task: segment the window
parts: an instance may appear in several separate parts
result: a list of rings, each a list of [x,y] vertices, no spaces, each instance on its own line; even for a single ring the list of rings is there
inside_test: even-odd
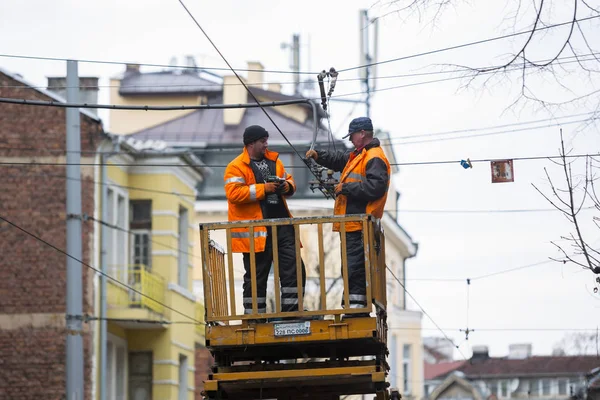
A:
[[[132,200],[130,203],[130,229],[133,234],[131,238],[131,247],[130,251],[131,257],[131,263],[135,265],[144,265],[149,271],[151,268],[151,231],[152,227],[151,222],[151,200]]]
[[[114,188],[107,188],[107,223],[113,226],[107,227],[107,241],[106,248],[108,272],[113,277],[123,282],[127,282],[128,260],[128,251],[127,247],[128,239],[128,215],[127,198],[126,193]]]
[[[126,342],[122,339],[110,334],[108,336],[107,345],[106,386],[106,399],[124,400],[126,399],[127,363],[127,351]]]
[[[185,207],[180,207],[179,212],[179,221],[178,236],[179,240],[178,251],[178,283],[182,288],[188,289],[188,281],[189,247],[188,232],[189,228],[188,217],[188,211]]]
[[[500,384],[500,397],[505,398],[509,397],[508,388],[508,381],[501,381]]]
[[[539,388],[540,382],[539,380],[531,380],[530,383],[530,395],[534,396],[538,396],[539,392]]]
[[[498,396],[498,382],[494,381],[493,380],[490,384],[490,393],[493,395]]]
[[[224,183],[224,179],[225,167],[211,167],[212,172],[209,176],[205,176],[203,181],[199,183],[197,187],[198,193],[198,198],[206,199],[225,198]],[[239,148],[234,151],[225,151],[201,153],[201,152],[196,153],[206,165],[227,165],[236,157],[240,154]]]
[[[567,395],[567,380],[565,379],[559,379],[558,382],[558,394],[561,395]]]
[[[188,358],[184,355],[180,354],[179,359],[179,391],[178,400],[187,400],[188,382],[187,384],[188,368]]]
[[[397,388],[398,369],[397,368],[397,335],[391,335],[391,338],[389,350],[390,372],[390,384],[392,388]]]
[[[412,390],[410,382],[412,377],[411,374],[411,345],[407,344],[404,344],[403,349],[403,382],[404,394],[410,395]]]
[[[543,379],[542,382],[542,395],[545,396],[549,396],[551,393],[551,383],[552,383],[550,379]]]

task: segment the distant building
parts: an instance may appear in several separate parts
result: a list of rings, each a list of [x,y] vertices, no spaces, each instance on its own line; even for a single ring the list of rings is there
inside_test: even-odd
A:
[[[439,364],[429,369],[429,373],[426,377],[426,384],[429,388],[428,400],[470,399],[476,400],[517,398],[528,399],[566,399],[570,398],[589,399],[588,393],[597,396],[600,366],[600,358],[596,356],[532,356],[530,344],[511,345],[508,357],[490,357],[486,346],[473,347],[473,355],[470,360]],[[435,368],[439,368],[436,375]]]

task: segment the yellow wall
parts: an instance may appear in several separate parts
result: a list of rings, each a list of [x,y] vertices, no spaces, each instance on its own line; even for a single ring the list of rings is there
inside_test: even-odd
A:
[[[396,371],[390,371],[390,375],[396,375],[396,386],[401,392],[403,398],[420,399],[423,397],[423,350],[421,335],[421,322],[420,313],[412,311],[404,311],[399,314],[400,318],[396,320],[392,320],[393,316],[388,315],[388,324],[396,329],[390,329],[388,333],[388,347],[390,346],[392,334],[396,336]],[[411,376],[409,377],[411,388],[410,397],[404,395],[404,390],[403,383],[404,379],[402,366],[403,356],[403,346],[406,344],[410,345],[411,351]]]
[[[135,132],[145,128],[151,127],[186,114],[194,111],[192,110],[182,110],[151,112],[144,113],[141,117],[141,111],[131,110],[110,110],[110,132],[117,134],[127,134]],[[110,82],[110,103],[118,105],[143,105],[166,106],[197,105],[206,103],[206,98],[198,95],[150,96],[144,95],[123,97],[119,93],[120,80],[113,78]]]
[[[108,181],[117,185],[129,187],[118,189],[127,193],[129,200],[140,199],[152,200],[152,234],[152,253],[167,250],[169,254],[152,254],[152,273],[161,276],[165,281],[165,304],[174,310],[166,309],[159,319],[175,322],[167,325],[133,325],[112,321],[108,323],[108,332],[127,341],[128,352],[141,351],[151,351],[153,356],[153,399],[167,399],[178,398],[179,362],[179,354],[185,355],[188,360],[188,388],[194,388],[194,356],[195,342],[200,339],[196,331],[196,326],[188,316],[195,318],[196,302],[176,290],[170,290],[167,285],[178,285],[178,218],[180,205],[188,209],[188,235],[189,243],[193,242],[194,203],[195,189],[177,176],[178,167],[156,169],[157,173],[132,173],[133,168],[117,167],[108,167]],[[194,247],[188,245],[185,250],[191,254],[186,255],[188,267],[188,283],[184,289],[192,294]],[[114,310],[110,316],[124,318],[131,309],[124,309],[121,314]],[[194,390],[188,390],[188,400],[194,399]],[[152,191],[135,190],[131,187],[147,188]],[[158,193],[154,191],[162,191],[168,193]],[[126,163],[136,163],[130,160]],[[99,350],[99,344],[95,348]]]

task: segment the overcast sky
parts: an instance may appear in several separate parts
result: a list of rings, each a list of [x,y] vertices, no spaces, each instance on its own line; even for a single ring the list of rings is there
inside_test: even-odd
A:
[[[559,255],[552,244],[573,229],[559,212],[471,212],[481,210],[542,210],[552,208],[532,187],[533,183],[548,193],[544,167],[561,185],[559,168],[547,160],[515,161],[515,183],[491,184],[489,163],[477,163],[467,171],[456,163],[402,166],[395,182],[401,192],[399,222],[420,246],[418,256],[408,261],[407,288],[429,315],[458,343],[464,356],[470,356],[470,345],[486,344],[495,356],[506,355],[509,343],[532,343],[535,354],[548,354],[568,329],[595,328],[600,324],[600,296],[593,293],[594,276],[570,264],[549,263],[471,281],[468,309],[466,279],[540,262]],[[533,102],[510,107],[521,89],[518,72],[486,83],[483,76],[464,88],[466,80],[451,80],[375,92],[372,104],[372,116],[375,126],[387,131],[397,140],[396,155],[399,162],[511,158],[557,155],[560,127],[573,154],[598,153],[600,145],[597,125],[583,126],[578,115],[594,111],[595,102],[549,110]],[[174,56],[194,55],[201,66],[220,67],[226,66],[176,0],[81,0],[5,0],[0,3],[0,54],[165,64]],[[187,1],[188,7],[232,65],[242,69],[248,60],[260,60],[267,69],[289,70],[289,54],[279,47],[295,33],[302,35],[302,70],[317,71],[333,66],[339,70],[358,66],[358,9],[369,8],[372,18],[394,10],[383,2],[361,1],[326,2],[232,1]],[[528,29],[533,11],[525,7],[517,21],[504,18],[514,11],[515,3],[495,0],[469,4],[459,1],[431,23],[433,14],[391,14],[381,20],[379,62]],[[447,71],[450,64],[476,67],[500,64],[524,42],[524,36],[379,65],[376,76],[384,76]],[[569,63],[558,79],[574,91],[572,95],[547,75],[527,78],[536,95],[558,103],[594,87]],[[46,76],[65,75],[66,63],[0,57],[0,68],[19,73],[36,84],[44,85]],[[528,122],[546,120],[538,123],[462,133],[469,135],[511,130],[515,131],[466,139],[402,144],[400,137]],[[529,57],[540,60],[554,56],[569,28],[556,28],[536,38]],[[331,102],[331,128],[341,136],[350,116],[364,115],[365,106]],[[80,75],[101,76],[101,85],[108,85],[108,78],[123,71],[123,65],[80,63]],[[440,74],[377,80],[377,90],[456,76]],[[590,225],[594,211],[583,211],[584,231],[593,247],[600,246],[600,233]],[[593,48],[600,49],[598,19],[581,23]],[[357,81],[339,81],[335,95],[361,91]],[[564,22],[570,18],[569,10],[555,5],[549,23]],[[431,320],[423,316],[424,335],[438,335]],[[292,82],[289,74],[267,74],[266,80]],[[463,334],[456,331],[467,327],[475,330],[465,343]],[[357,70],[340,73],[340,79],[357,78]],[[101,89],[100,102],[108,102],[107,88]],[[463,279],[459,281],[423,281],[417,279]],[[557,329],[550,331],[525,331],[529,328]],[[529,127],[551,125],[534,131]],[[499,328],[519,330],[485,331]],[[580,38],[576,46],[584,51]],[[411,300],[410,308],[419,309]]]

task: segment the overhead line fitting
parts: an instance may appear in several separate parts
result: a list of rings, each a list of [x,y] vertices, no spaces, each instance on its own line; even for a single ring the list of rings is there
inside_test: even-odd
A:
[[[339,73],[334,69],[336,68],[332,67],[328,71],[324,70],[320,73],[317,76],[321,97],[322,108],[326,111],[327,109],[327,97],[331,97],[335,88],[335,87]],[[331,78],[329,85],[329,89],[327,95],[325,94],[324,81],[327,77]]]

